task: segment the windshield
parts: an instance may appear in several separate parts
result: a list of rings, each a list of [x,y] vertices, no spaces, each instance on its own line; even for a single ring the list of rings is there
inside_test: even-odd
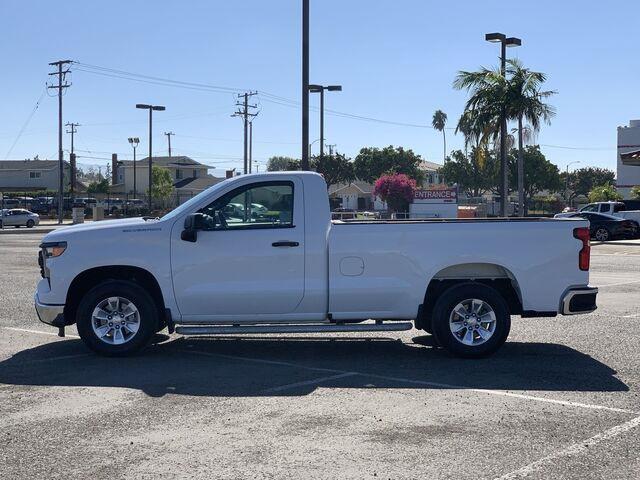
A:
[[[169,212],[160,219],[163,220],[169,220],[178,216],[182,213],[189,210],[211,194],[222,187],[227,182],[225,180],[201,192],[184,203]]]

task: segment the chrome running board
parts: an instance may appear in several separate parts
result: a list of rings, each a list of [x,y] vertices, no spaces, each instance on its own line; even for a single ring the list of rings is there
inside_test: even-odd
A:
[[[340,324],[316,324],[282,325],[210,326],[185,326],[177,325],[175,331],[180,334],[185,335],[224,335],[247,334],[276,334],[338,332],[401,331],[409,330],[413,328],[412,322],[389,322],[385,323]]]

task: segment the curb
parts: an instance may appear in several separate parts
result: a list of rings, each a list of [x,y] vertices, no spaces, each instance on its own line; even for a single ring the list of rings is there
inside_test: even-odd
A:
[[[13,227],[12,229],[8,229],[0,230],[0,235],[4,235],[27,234],[40,234],[40,233],[44,234],[49,233],[56,230],[58,228],[50,228],[34,229],[22,228],[18,229]]]

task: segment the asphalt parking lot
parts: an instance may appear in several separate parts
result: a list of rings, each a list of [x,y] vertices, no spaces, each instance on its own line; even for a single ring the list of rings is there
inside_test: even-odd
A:
[[[455,360],[433,346],[429,336],[418,330],[384,335],[284,336],[229,338],[188,338],[159,335],[144,355],[123,359],[100,358],[88,352],[70,328],[65,339],[56,338],[54,330],[38,322],[32,304],[32,294],[39,275],[35,257],[41,234],[0,235],[0,400],[1,478],[325,478],[541,478],[640,478],[640,242],[600,244],[593,247],[591,283],[600,287],[599,310],[587,316],[528,319],[515,318],[508,343],[493,357],[481,360]]]

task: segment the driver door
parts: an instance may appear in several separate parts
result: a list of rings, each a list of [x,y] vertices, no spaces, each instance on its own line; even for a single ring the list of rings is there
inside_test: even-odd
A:
[[[251,318],[261,314],[285,314],[294,312],[304,296],[304,234],[303,185],[299,179],[252,183],[236,188],[198,211],[207,215],[209,228],[197,231],[197,242],[180,240],[181,225],[175,225],[172,237],[172,271],[176,300],[183,319],[208,320]]]

